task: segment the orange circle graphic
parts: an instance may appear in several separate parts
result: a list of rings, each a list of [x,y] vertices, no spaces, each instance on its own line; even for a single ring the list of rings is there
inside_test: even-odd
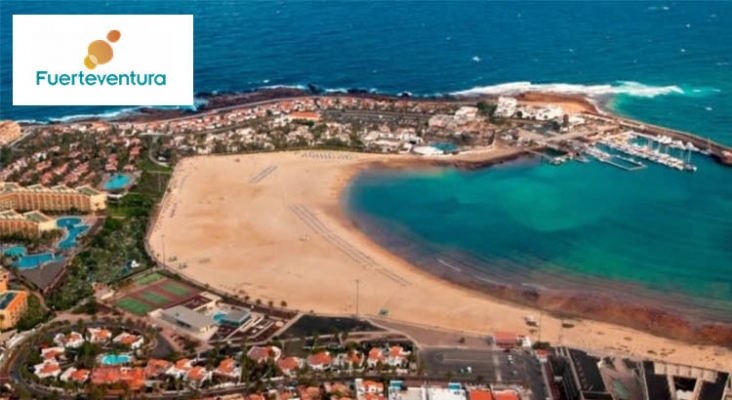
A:
[[[121,33],[117,30],[112,30],[108,32],[107,36],[107,40],[112,43],[113,43],[117,42],[120,38],[121,37]]]
[[[112,48],[110,44],[103,40],[97,40],[90,43],[88,49],[88,55],[96,57],[96,64],[104,64],[110,61],[113,57],[113,52]]]

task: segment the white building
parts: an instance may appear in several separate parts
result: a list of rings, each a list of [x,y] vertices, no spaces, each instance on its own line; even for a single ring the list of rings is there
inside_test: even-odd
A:
[[[43,379],[51,377],[56,378],[61,374],[61,368],[56,360],[50,360],[34,366],[34,371],[35,375],[39,377],[39,379]]]
[[[112,338],[112,334],[109,330],[101,328],[88,328],[89,336],[89,341],[92,343],[106,343]]]
[[[113,343],[119,343],[127,346],[133,350],[140,348],[144,343],[144,338],[141,336],[131,334],[126,332],[122,332],[113,339]]]
[[[467,400],[467,394],[460,384],[449,383],[447,388],[426,386],[416,387],[406,387],[399,385],[394,385],[392,381],[392,385],[389,387],[388,400]]]
[[[281,356],[282,352],[278,347],[274,346],[253,346],[247,353],[247,357],[252,360],[258,363],[263,363],[269,359],[273,360],[275,362],[279,360]]]
[[[547,106],[539,108],[536,113],[536,119],[543,121],[551,120],[563,117],[565,111],[561,107],[553,105],[547,105]]]
[[[454,115],[457,120],[465,122],[475,120],[478,114],[478,108],[470,106],[463,106],[456,111]]]
[[[497,106],[494,112],[494,116],[505,118],[510,118],[515,114],[517,106],[517,99],[510,97],[506,97],[500,96],[498,100]]]
[[[54,343],[61,347],[70,348],[79,348],[85,341],[84,337],[80,333],[71,331],[67,336],[62,333],[58,333],[54,338]]]

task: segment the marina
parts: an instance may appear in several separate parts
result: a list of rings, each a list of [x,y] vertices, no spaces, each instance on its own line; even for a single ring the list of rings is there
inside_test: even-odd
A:
[[[637,171],[648,167],[644,162],[649,162],[681,171],[695,172],[698,167],[691,161],[693,153],[697,152],[703,155],[709,155],[707,151],[701,149],[693,143],[661,134],[655,135],[628,130],[620,133],[604,134],[597,132],[589,132],[557,135],[545,140],[539,140],[540,150],[529,149],[529,153],[539,156],[551,165],[560,165],[570,160],[586,163],[591,159],[628,171]]]
[[[627,131],[619,135],[602,139],[598,142],[604,146],[613,150],[627,155],[626,160],[633,163],[639,162],[630,157],[635,157],[672,168],[677,170],[696,171],[697,167],[691,163],[691,153],[698,150],[692,143],[687,144],[679,140],[673,140],[667,136],[660,136],[656,137],[642,134],[632,131]],[[671,154],[675,150],[680,156],[675,156]]]

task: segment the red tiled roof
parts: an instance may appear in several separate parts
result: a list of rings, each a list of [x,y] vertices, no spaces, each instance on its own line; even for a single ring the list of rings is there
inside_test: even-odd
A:
[[[72,381],[81,382],[85,382],[88,377],[90,373],[90,371],[85,369],[79,369],[75,371],[74,371],[70,374],[68,379]]]
[[[368,391],[372,388],[373,388],[377,391],[383,393],[384,387],[383,383],[370,380],[367,380],[363,382],[363,387]]]
[[[199,381],[204,379],[206,375],[206,370],[205,368],[200,366],[195,366],[197,367],[194,367],[188,372],[187,377],[190,380]]]
[[[227,375],[231,375],[235,372],[236,368],[236,364],[234,359],[230,358],[225,358],[227,359],[222,360],[217,368],[216,368],[215,372],[219,374]]]
[[[520,400],[519,396],[518,395],[515,391],[511,390],[504,390],[500,391],[495,391],[493,392],[494,396],[494,400]]]
[[[384,358],[382,351],[380,348],[372,348],[369,352],[368,356],[369,360],[376,361],[383,360]]]
[[[43,374],[49,374],[60,370],[60,365],[54,362],[50,362],[52,363],[45,363],[39,372]]]
[[[145,373],[147,377],[152,377],[160,375],[164,373],[174,365],[170,362],[165,360],[159,359],[150,359],[147,363],[145,369]]]
[[[284,371],[287,371],[295,369],[300,367],[300,362],[298,358],[294,357],[286,357],[278,362],[277,364],[280,369]]]
[[[396,357],[401,356],[404,354],[404,350],[403,347],[399,346],[394,346],[390,348],[389,353],[390,357]]]
[[[318,353],[309,356],[308,359],[308,363],[312,365],[324,365],[329,364],[333,361],[329,353],[325,351]]]
[[[491,392],[487,389],[477,389],[475,390],[470,390],[469,395],[469,400],[492,400]]]
[[[64,353],[65,352],[58,349],[49,349],[49,350],[43,353],[42,356],[44,360],[54,359],[58,356],[64,354]]]
[[[290,118],[295,119],[319,119],[320,117],[319,113],[310,111],[301,111],[297,112],[294,112],[290,114],[289,113]]]

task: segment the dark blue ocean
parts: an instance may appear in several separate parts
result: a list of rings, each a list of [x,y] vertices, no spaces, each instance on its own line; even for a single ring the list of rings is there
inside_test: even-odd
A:
[[[195,92],[250,90],[263,87],[315,85],[332,90],[356,88],[394,94],[406,91],[418,96],[458,93],[493,93],[510,88],[582,93],[596,98],[617,112],[653,123],[694,132],[732,145],[732,3],[728,2],[359,2],[83,1],[4,1],[0,1],[0,118],[43,120],[88,114],[115,113],[121,109],[82,107],[13,107],[11,96],[12,14],[109,14],[182,13],[195,15]],[[368,172],[354,182],[345,201],[350,213],[360,223],[377,231],[401,232],[426,250],[464,255],[477,261],[489,277],[519,278],[527,283],[594,282],[599,290],[610,291],[614,284],[631,283],[641,297],[675,296],[680,304],[690,304],[720,316],[732,315],[732,171],[699,157],[697,174],[685,173],[654,167],[630,174],[601,164],[569,164],[559,167],[526,162],[472,172]]]
[[[708,135],[732,144],[732,30],[732,4],[724,2],[524,2],[346,2],[153,1],[29,1],[6,0],[0,1],[0,68],[0,118],[45,120],[51,118],[116,111],[111,108],[85,107],[12,107],[12,14],[121,14],[180,13],[195,15],[195,92],[250,90],[266,86],[315,84],[325,88],[362,88],[388,93],[412,92],[416,95],[434,95],[475,89],[489,91],[493,85],[517,82],[552,85],[540,88],[577,91],[598,95],[616,95],[614,107],[623,113],[647,120]],[[583,85],[566,87],[555,84]]]

